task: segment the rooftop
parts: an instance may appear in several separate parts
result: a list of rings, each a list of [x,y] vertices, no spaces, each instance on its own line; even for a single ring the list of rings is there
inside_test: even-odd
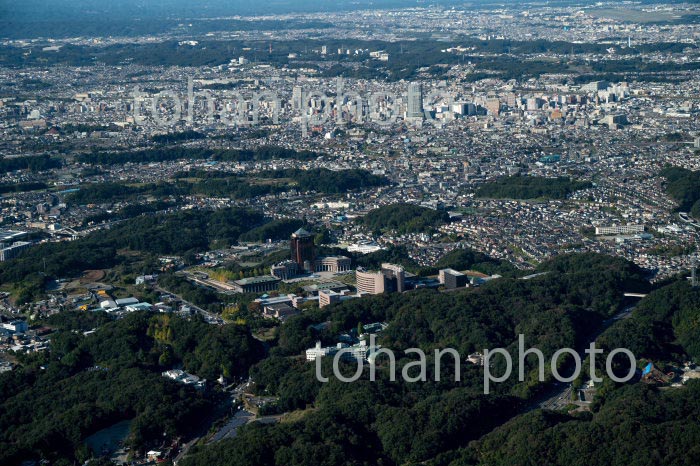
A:
[[[307,237],[312,236],[312,234],[303,228],[300,228],[292,234],[292,237]]]
[[[251,277],[237,280],[233,283],[240,285],[246,285],[260,283],[275,282],[280,281],[279,279],[271,276],[259,276],[257,277]]]
[[[0,242],[5,242],[17,239],[26,235],[28,233],[23,231],[8,230],[4,229],[0,229]]]

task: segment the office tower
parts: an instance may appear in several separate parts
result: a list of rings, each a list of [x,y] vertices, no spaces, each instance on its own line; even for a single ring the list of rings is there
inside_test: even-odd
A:
[[[359,292],[374,294],[381,294],[386,293],[401,292],[405,291],[405,272],[403,268],[399,266],[390,264],[382,264],[381,271],[366,271],[360,268],[356,272],[356,287]]]
[[[439,271],[439,282],[444,285],[446,289],[450,290],[460,288],[467,286],[468,282],[468,276],[460,272],[456,271],[452,269],[443,269]]]
[[[413,82],[408,85],[407,120],[422,120],[424,117],[423,100],[423,96],[421,84]]]
[[[381,271],[385,278],[385,292],[405,292],[405,271],[403,267],[396,265],[385,263],[382,266]]]
[[[292,94],[292,105],[294,110],[299,110],[303,108],[303,92],[301,86],[294,86]]]

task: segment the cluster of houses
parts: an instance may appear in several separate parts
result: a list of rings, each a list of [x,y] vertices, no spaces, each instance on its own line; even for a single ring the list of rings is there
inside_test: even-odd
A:
[[[47,328],[41,328],[34,330],[30,330],[28,324],[25,320],[14,320],[0,324],[0,350],[20,351],[31,352],[41,351],[48,348],[48,339],[44,336],[51,331]],[[12,366],[6,365],[0,368],[0,372],[10,370]]]

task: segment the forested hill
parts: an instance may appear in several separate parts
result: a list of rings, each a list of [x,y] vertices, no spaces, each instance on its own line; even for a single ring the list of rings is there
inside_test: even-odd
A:
[[[700,382],[692,381],[683,390],[661,391],[642,384],[624,387],[616,392],[597,413],[572,416],[548,411],[535,411],[514,420],[463,451],[460,457],[451,461],[447,455],[439,460],[427,463],[431,466],[504,466],[537,464],[579,466],[623,466],[662,465],[695,466],[700,456],[700,426],[697,420],[700,416]]]
[[[519,176],[507,177],[481,185],[476,192],[476,196],[482,198],[511,199],[565,199],[572,193],[578,190],[589,188],[593,185],[589,182],[574,181],[567,177],[550,178],[531,176]]]
[[[667,167],[660,173],[666,180],[666,191],[679,205],[679,210],[689,212],[695,219],[700,218],[700,172],[696,172],[678,167]]]
[[[47,323],[59,331],[51,336],[51,351],[19,355],[21,367],[0,377],[0,465],[14,465],[28,459],[43,459],[54,465],[81,464],[92,455],[83,443],[85,438],[99,430],[121,421],[132,420],[126,446],[141,453],[195,431],[219,401],[215,392],[200,392],[161,376],[161,371],[180,367],[212,382],[222,374],[228,377],[246,375],[249,366],[263,357],[263,346],[251,336],[247,328],[239,325],[213,326],[195,317],[188,319],[163,314],[135,313],[113,323],[105,313],[82,313],[76,310],[51,317]],[[85,336],[77,330],[102,325],[94,334]]]
[[[431,356],[433,349],[456,348],[464,357],[472,351],[498,347],[514,349],[518,332],[526,335],[528,345],[540,348],[548,358],[560,347],[574,347],[581,342],[606,319],[618,312],[623,303],[623,291],[627,286],[648,287],[637,267],[621,259],[587,254],[557,258],[541,269],[551,272],[530,280],[498,279],[478,289],[452,293],[424,290],[348,301],[290,319],[280,327],[279,339],[270,356],[251,369],[256,391],[280,396],[277,404],[266,407],[267,413],[299,410],[292,421],[274,425],[251,424],[241,429],[236,439],[196,448],[182,463],[186,466],[220,465],[224,466],[381,465],[388,466],[424,463],[446,454],[455,460],[463,448],[519,413],[524,403],[534,397],[543,387],[533,376],[534,365],[527,364],[525,382],[517,382],[517,376],[495,387],[490,395],[483,395],[483,378],[480,367],[465,362],[461,363],[462,381],[455,382],[452,375],[435,384],[433,360],[429,355],[427,382],[405,383],[400,376],[402,366],[415,359],[401,356],[405,348],[418,347]],[[325,385],[316,381],[314,366],[297,357],[319,339],[325,344],[334,344],[338,333],[365,323],[385,321],[389,327],[381,334],[380,343],[399,355],[397,381],[390,381],[387,365],[380,364],[377,382],[369,382],[366,367],[360,382],[342,383],[333,378]],[[442,361],[442,374],[454,374],[452,358]],[[325,329],[317,332],[315,324],[329,322]],[[329,361],[324,361],[324,373],[330,374]]]
[[[160,371],[177,366],[211,381],[219,376],[253,376],[252,391],[280,399],[263,407],[263,414],[295,412],[283,422],[272,426],[254,422],[239,429],[236,438],[196,447],[179,463],[188,466],[305,466],[311,464],[352,466],[425,464],[432,466],[459,466],[528,464],[533,455],[546,464],[600,465],[645,464],[696,464],[673,459],[694,457],[700,436],[694,421],[700,411],[698,385],[666,393],[640,386],[617,386],[605,380],[593,414],[569,415],[537,411],[519,415],[548,384],[537,381],[535,360],[527,360],[524,382],[515,377],[491,387],[491,394],[484,396],[482,368],[464,361],[471,352],[503,347],[516,354],[517,334],[525,334],[527,347],[541,348],[547,360],[561,347],[577,347],[626,305],[623,291],[649,291],[641,269],[623,259],[594,254],[564,255],[542,265],[539,271],[548,273],[529,280],[502,278],[477,288],[448,293],[428,289],[347,301],[292,317],[283,323],[266,356],[246,325],[212,326],[197,318],[183,319],[173,315],[136,313],[116,322],[103,313],[70,312],[51,317],[44,323],[55,328],[50,351],[20,357],[21,368],[0,376],[0,464],[15,464],[22,458],[42,456],[57,464],[81,463],[87,456],[83,438],[118,421],[133,419],[127,444],[141,451],[158,445],[164,431],[169,439],[188,434],[220,400],[214,391],[200,393],[160,377]],[[604,348],[627,346],[642,357],[652,357],[660,363],[700,357],[698,320],[700,293],[681,281],[653,291],[628,319],[618,321],[599,338]],[[369,381],[367,367],[356,383],[341,383],[333,377],[323,385],[315,378],[315,365],[305,362],[302,352],[320,340],[327,345],[336,343],[338,334],[378,320],[389,324],[378,342],[397,353],[397,381],[390,381],[388,366],[380,361],[377,382]],[[415,359],[402,353],[413,346],[428,354],[427,382],[406,383],[401,377],[402,369]],[[455,348],[460,354],[461,381],[455,381],[453,358],[442,358],[440,382],[434,382],[434,349]],[[565,375],[571,364],[561,357],[559,368]],[[329,358],[323,361],[323,373],[331,375]],[[87,336],[80,332],[97,326],[99,331]],[[502,361],[496,360],[492,370],[500,374]],[[476,254],[466,254],[463,260],[480,260]],[[343,371],[354,372],[353,365],[343,365]],[[548,363],[544,378],[552,379]]]
[[[700,454],[700,381],[689,381],[684,387],[660,389],[640,383],[620,387],[606,380],[598,388],[592,413],[568,414],[537,411],[518,417],[458,453],[447,454],[428,464],[436,466],[503,466],[532,464],[532,458],[537,458],[538,464],[582,466],[613,465],[696,465]],[[679,280],[652,292],[637,305],[630,318],[618,321],[597,339],[598,346],[607,352],[614,348],[627,348],[638,357],[638,367],[643,367],[651,360],[663,373],[680,372],[683,361],[700,361],[700,290],[694,289],[684,280]],[[597,360],[599,371],[603,370],[605,357],[599,356]]]
[[[229,149],[210,149],[174,146],[161,146],[161,147],[131,151],[95,152],[80,154],[75,157],[78,162],[94,165],[122,165],[128,163],[145,163],[164,162],[176,160],[203,160],[210,159],[214,161],[231,162],[237,162],[280,159],[312,160],[324,154],[307,151],[298,151],[275,146],[261,146],[253,150]],[[159,142],[169,142],[185,137],[197,137],[184,133],[169,135],[164,135],[153,137]]]
[[[371,211],[359,221],[360,223],[372,231],[393,231],[399,233],[417,233],[434,231],[437,227],[445,223],[449,220],[449,216],[446,211],[440,211],[412,204],[398,203],[380,207]]]
[[[700,290],[693,288],[685,280],[680,280],[651,293],[636,307],[632,318],[621,321],[601,336],[601,342],[604,347],[611,348],[622,342],[637,356],[660,362],[681,362],[689,360],[700,362]]]

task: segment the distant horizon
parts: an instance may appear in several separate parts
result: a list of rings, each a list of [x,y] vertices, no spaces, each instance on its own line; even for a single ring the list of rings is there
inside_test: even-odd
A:
[[[284,20],[274,16],[332,13],[357,10],[399,9],[436,6],[469,9],[527,6],[540,5],[544,2],[520,0],[509,2],[498,0],[279,0],[272,2],[257,2],[250,0],[196,0],[192,1],[178,0],[127,0],[106,4],[99,0],[28,0],[11,5],[0,3],[0,39],[18,40],[44,38],[49,39],[61,39],[73,37],[119,37],[159,35],[170,32],[186,21],[198,22],[214,20],[223,21],[234,21],[234,17],[249,18],[261,16],[267,20]],[[597,6],[595,2],[576,0],[554,0],[545,2],[550,7],[575,6],[585,8]],[[211,28],[236,29],[238,24],[219,24]],[[192,30],[193,34],[202,33],[209,24],[201,25]],[[634,5],[656,3],[652,0],[641,0]],[[684,3],[680,0],[672,0],[668,3]]]
[[[494,4],[503,3],[489,0],[428,0],[301,0],[278,0],[271,2],[257,2],[250,0],[238,0],[231,2],[223,0],[161,0],[157,1],[137,0],[124,0],[114,3],[106,4],[98,0],[60,0],[53,2],[42,0],[30,0],[12,6],[12,9],[0,6],[0,21],[47,21],[51,22],[71,19],[90,18],[107,20],[142,19],[165,19],[188,18],[196,19],[226,16],[248,16],[320,12],[333,11],[393,8],[438,5],[447,6],[486,3]],[[109,19],[103,15],[110,15]]]
[[[316,13],[355,10],[441,6],[445,7],[512,6],[516,4],[540,4],[545,3],[551,6],[574,5],[582,5],[595,6],[597,2],[581,0],[557,0],[541,2],[521,0],[508,1],[498,0],[278,0],[271,2],[258,2],[251,0],[195,0],[191,1],[179,0],[127,0],[106,4],[100,0],[58,0],[50,2],[46,0],[29,0],[8,5],[0,5],[0,22],[58,22],[67,20],[94,19],[106,20],[147,19],[157,19],[161,20],[190,18],[194,19],[211,18],[225,16],[247,16]],[[640,0],[632,5],[657,3],[652,0]],[[673,0],[666,3],[685,3],[680,0]]]

